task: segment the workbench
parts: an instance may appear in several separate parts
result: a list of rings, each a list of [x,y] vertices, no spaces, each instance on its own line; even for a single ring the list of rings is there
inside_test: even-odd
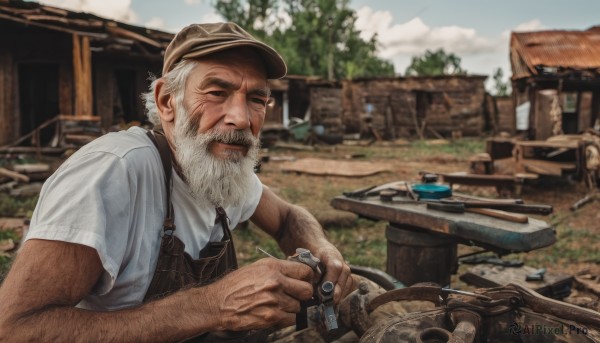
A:
[[[456,272],[458,262],[456,252],[458,243],[482,247],[503,254],[514,252],[525,252],[549,246],[556,241],[555,231],[544,221],[532,218],[526,223],[517,223],[473,213],[451,213],[428,209],[426,203],[412,200],[406,196],[395,196],[392,201],[382,201],[379,196],[356,197],[338,196],[331,201],[331,205],[334,209],[349,211],[370,219],[387,221],[386,236],[388,241],[387,264],[387,272],[408,286],[418,282],[436,282],[444,286],[449,284],[451,274]]]

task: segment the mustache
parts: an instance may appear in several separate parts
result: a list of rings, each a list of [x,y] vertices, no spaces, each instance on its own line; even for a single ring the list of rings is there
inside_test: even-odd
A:
[[[221,131],[214,129],[212,129],[204,133],[209,140],[212,141],[227,144],[242,145],[240,146],[250,147],[258,144],[258,139],[253,136],[250,130],[235,130]]]

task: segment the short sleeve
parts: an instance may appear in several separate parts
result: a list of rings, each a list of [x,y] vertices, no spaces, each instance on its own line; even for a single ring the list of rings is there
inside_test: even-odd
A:
[[[129,172],[125,160],[113,154],[104,152],[92,152],[80,156],[74,155],[44,184],[38,203],[34,212],[26,239],[35,239],[58,240],[88,246],[97,251],[105,271],[94,293],[103,294],[109,291],[113,286],[126,251],[129,232],[131,195],[135,194],[136,180]]]

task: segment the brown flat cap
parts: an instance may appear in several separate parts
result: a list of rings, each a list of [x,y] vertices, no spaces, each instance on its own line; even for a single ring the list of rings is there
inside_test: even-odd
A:
[[[286,65],[282,57],[272,48],[264,43],[259,41],[234,23],[210,23],[206,24],[192,24],[182,29],[172,40],[165,51],[163,70],[163,75],[173,69],[176,64],[182,60],[204,56],[221,51],[233,48],[245,46],[255,48],[263,59],[267,70],[267,77],[270,79],[277,79],[285,76],[287,69]]]

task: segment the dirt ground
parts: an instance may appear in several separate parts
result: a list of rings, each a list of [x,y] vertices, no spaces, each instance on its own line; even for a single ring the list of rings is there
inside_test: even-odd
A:
[[[475,148],[463,145],[453,149],[453,143],[439,145],[431,141],[430,144],[361,147],[342,145],[321,147],[314,151],[298,151],[287,149],[276,149],[266,152],[271,160],[261,164],[259,176],[263,182],[284,198],[306,208],[317,217],[328,232],[330,238],[351,262],[385,269],[385,250],[384,225],[358,221],[350,213],[333,210],[329,204],[332,198],[348,191],[399,180],[419,182],[419,171],[425,171],[442,173],[447,172],[468,171],[468,160],[472,152],[485,145],[475,142]],[[504,258],[522,260],[529,266],[548,269],[548,273],[562,273],[575,277],[571,296],[565,300],[600,311],[600,237],[600,199],[585,206],[574,212],[569,209],[572,204],[586,195],[587,191],[583,184],[564,178],[542,179],[524,185],[521,196],[525,203],[538,203],[552,205],[555,211],[550,216],[536,216],[552,225],[556,231],[558,241],[553,246],[526,253],[508,255]],[[319,176],[281,172],[282,159],[313,157],[343,161],[364,161],[391,166],[391,171],[365,177]],[[498,195],[494,187],[479,187],[454,185],[454,191],[497,199]],[[241,250],[242,261],[256,259],[257,255],[246,245],[259,244],[269,244],[255,239],[249,244],[245,235],[238,233],[236,238],[243,241],[236,246]],[[459,255],[472,251],[472,247],[459,246]],[[455,287],[463,287],[455,274],[452,282]],[[466,266],[461,266],[458,274],[465,270]]]
[[[346,145],[326,146],[316,146],[314,150],[283,148],[272,148],[262,154],[270,160],[262,162],[258,174],[261,180],[283,198],[307,209],[316,216],[326,230],[330,240],[339,248],[350,263],[372,267],[385,270],[386,254],[385,223],[359,219],[355,214],[334,210],[330,205],[330,200],[344,192],[400,180],[419,182],[419,171],[442,173],[468,170],[468,160],[473,154],[483,152],[485,144],[483,139],[472,140],[464,139],[456,142],[430,141],[426,142],[400,142],[367,146]],[[527,203],[542,203],[554,206],[553,215],[537,218],[546,221],[554,227],[558,240],[553,246],[526,253],[508,255],[503,258],[520,260],[535,268],[545,268],[550,272],[561,273],[574,278],[571,295],[565,301],[600,311],[600,199],[574,212],[569,209],[572,204],[586,195],[587,189],[581,184],[564,178],[544,179],[526,184],[520,197]],[[385,166],[388,171],[361,177],[335,176],[318,176],[292,172],[283,172],[281,168],[286,161],[308,157],[335,160],[342,162],[359,161]],[[278,256],[276,244],[265,234],[246,224],[233,232],[240,264],[248,263],[264,256],[255,248],[259,247]],[[495,198],[499,195],[493,187],[455,186],[454,190],[473,195]],[[455,288],[467,287],[457,278],[467,267],[462,265],[453,277],[451,286]],[[459,255],[471,252],[473,248],[459,245]],[[5,220],[0,230],[16,226]],[[16,220],[22,223],[22,218]]]

